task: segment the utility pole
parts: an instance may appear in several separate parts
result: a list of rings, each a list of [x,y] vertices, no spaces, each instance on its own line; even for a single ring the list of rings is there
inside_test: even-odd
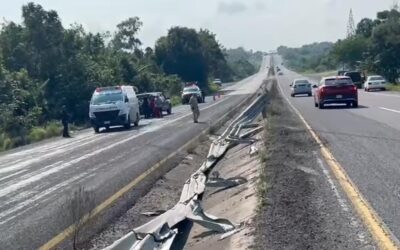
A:
[[[347,38],[349,38],[353,37],[356,33],[355,29],[355,25],[354,20],[353,13],[352,9],[350,9],[349,20],[348,19],[347,30]]]

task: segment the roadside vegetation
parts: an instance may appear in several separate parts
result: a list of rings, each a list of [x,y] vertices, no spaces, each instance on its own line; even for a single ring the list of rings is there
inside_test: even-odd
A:
[[[0,151],[48,138],[59,134],[61,127],[59,123],[61,107],[65,106],[71,118],[70,122],[79,126],[87,124],[88,102],[92,93],[96,87],[123,84],[136,86],[140,92],[151,91],[162,91],[171,98],[173,103],[178,103],[183,81],[197,81],[206,92],[215,90],[215,86],[208,85],[215,78],[219,78],[223,81],[232,81],[248,76],[256,71],[256,67],[261,61],[260,54],[239,49],[244,55],[238,59],[232,56],[234,50],[227,50],[216,40],[216,35],[207,30],[198,30],[182,27],[172,27],[166,36],[159,38],[154,47],[143,48],[138,35],[143,25],[138,17],[131,17],[118,24],[115,32],[97,33],[87,32],[79,23],[64,28],[56,11],[47,11],[37,4],[29,3],[22,7],[22,23],[3,21],[0,34]]]
[[[358,23],[354,34],[350,34],[346,39],[340,39],[335,44],[327,43],[317,43],[310,45],[306,45],[300,48],[293,48],[281,47],[277,50],[284,58],[288,67],[301,72],[310,72],[314,71],[319,72],[341,69],[350,70],[358,70],[364,72],[369,75],[374,74],[379,74],[385,77],[389,82],[393,83],[391,89],[398,90],[397,84],[399,80],[400,72],[400,13],[399,6],[395,5],[389,10],[378,12],[375,19],[364,18]]]

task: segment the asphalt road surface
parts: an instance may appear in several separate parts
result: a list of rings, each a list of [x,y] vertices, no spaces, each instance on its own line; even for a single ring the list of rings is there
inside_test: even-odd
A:
[[[229,86],[228,94],[215,101],[210,96],[205,104],[200,104],[201,114],[198,125],[193,123],[190,108],[186,106],[173,107],[173,115],[167,116],[163,119],[141,120],[140,125],[128,131],[118,128],[113,128],[108,132],[96,134],[90,129],[79,132],[71,139],[64,139],[58,138],[10,151],[0,155],[0,249],[36,249],[70,225],[65,216],[65,204],[69,194],[80,185],[93,192],[97,205],[156,163],[176,150],[239,104],[258,89],[266,76],[269,59],[265,58],[263,65],[257,74],[236,84]]]
[[[395,236],[400,239],[400,94],[388,92],[375,92],[369,93],[359,90],[359,108],[347,108],[343,106],[334,106],[321,110],[314,107],[313,97],[290,97],[290,82],[297,78],[306,78],[286,69],[282,65],[284,76],[277,76],[278,82],[285,94],[332,151],[336,158],[359,189]],[[280,57],[275,57],[276,62],[281,62]]]

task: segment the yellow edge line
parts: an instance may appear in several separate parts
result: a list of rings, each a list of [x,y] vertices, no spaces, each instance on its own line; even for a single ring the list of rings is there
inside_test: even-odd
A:
[[[321,154],[331,169],[340,185],[352,203],[353,206],[375,240],[379,248],[391,250],[400,249],[398,241],[395,237],[385,225],[381,218],[380,218],[376,212],[362,195],[356,186],[349,177],[344,169],[334,157],[330,150],[325,146],[319,137],[301,114],[299,110],[293,105],[285,95],[281,87],[277,82],[282,95],[286,100],[290,106],[303,122],[307,129],[319,146]]]
[[[197,140],[203,135],[207,133],[209,129],[205,129],[205,130],[175,151],[165,158],[157,163],[149,169],[144,172],[139,176],[132,181],[107,199],[95,208],[90,213],[83,216],[81,224],[86,224],[90,220],[98,215],[104,210],[115,202],[121,197],[128,192],[142,181],[156,170],[162,166],[165,162],[172,158],[184,149]],[[54,249],[73,234],[76,225],[71,225],[54,237],[49,241],[40,247],[39,250],[47,250]],[[231,111],[222,116],[216,124],[216,125],[226,117],[230,113],[235,111],[231,109]],[[246,103],[252,97],[249,97],[236,106],[239,107]]]

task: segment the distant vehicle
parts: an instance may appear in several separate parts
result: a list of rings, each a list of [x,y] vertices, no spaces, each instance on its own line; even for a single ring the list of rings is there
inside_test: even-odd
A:
[[[386,90],[386,82],[385,78],[379,75],[374,75],[376,76],[369,76],[366,81],[364,85],[365,92],[366,91],[375,90]]]
[[[357,88],[362,88],[364,81],[364,79],[361,73],[356,71],[349,71],[351,72],[346,72],[342,75],[345,76],[350,77],[352,80],[353,84],[357,86]]]
[[[166,97],[165,96],[162,92],[149,92],[151,93],[146,93],[138,94],[137,97],[139,99],[140,109],[140,114],[144,114],[142,108],[143,99],[147,97],[148,100],[150,100],[150,97],[159,97],[161,100],[163,104],[162,107],[162,111],[167,112],[167,114],[171,114],[172,112],[172,105],[170,99]]]
[[[308,80],[304,79],[297,79],[293,81],[290,86],[291,86],[291,96],[294,97],[297,95],[305,95],[312,96],[312,86],[310,82]]]
[[[349,107],[351,106],[355,108],[358,107],[358,94],[357,87],[353,83],[350,77],[344,76],[335,76],[331,77],[327,77],[322,79],[315,93],[314,97],[315,107],[319,107],[320,109],[324,108],[326,104],[345,104]]]
[[[196,94],[198,98],[198,102],[200,103],[204,103],[204,98],[203,93],[199,87],[195,84],[190,84],[192,85],[188,85],[183,88],[181,99],[182,99],[182,104],[187,104],[189,101],[190,97],[192,94]]]
[[[221,79],[215,78],[217,79],[214,79],[213,83],[218,85],[221,86],[222,84],[222,83]]]
[[[284,75],[282,71],[279,71],[278,75],[280,76]]]
[[[113,87],[103,87],[95,89],[90,102],[89,115],[92,126],[95,132],[98,133],[101,127],[108,129],[112,126],[121,125],[128,129],[131,127],[131,123],[133,122],[135,126],[138,126],[140,120],[139,107],[139,103],[134,88],[131,86],[115,86]]]
[[[338,72],[338,76],[344,76],[344,74],[348,71],[343,70],[339,70]]]

